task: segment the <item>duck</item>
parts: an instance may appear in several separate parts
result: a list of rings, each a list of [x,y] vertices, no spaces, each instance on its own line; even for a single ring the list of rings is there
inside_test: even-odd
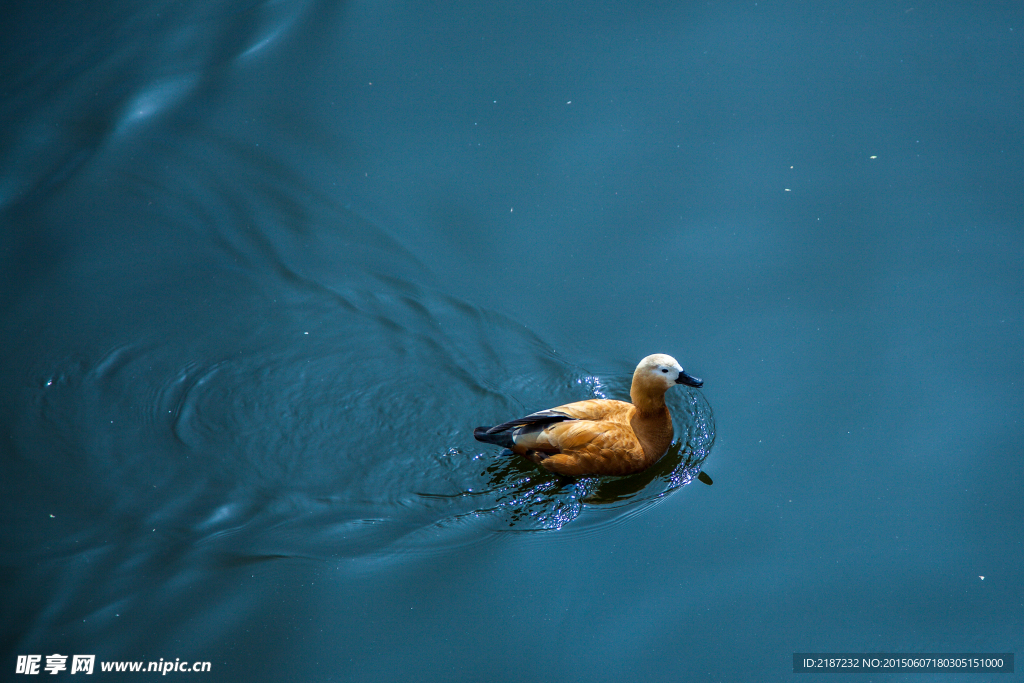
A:
[[[631,402],[603,398],[580,401],[537,412],[492,427],[481,426],[474,430],[474,438],[481,442],[501,446],[561,476],[574,479],[589,476],[623,476],[643,471],[655,463],[668,451],[673,439],[672,418],[664,399],[667,390],[679,384],[697,388],[703,387],[703,380],[688,374],[676,359],[666,354],[653,354],[642,359],[634,370],[630,391]]]

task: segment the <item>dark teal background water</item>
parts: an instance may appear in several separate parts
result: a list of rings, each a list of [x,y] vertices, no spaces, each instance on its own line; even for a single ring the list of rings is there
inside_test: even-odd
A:
[[[302,2],[7,3],[0,36],[0,475],[3,678],[15,678],[17,655],[94,654],[99,661],[209,660],[210,673],[166,675],[217,681],[791,680],[793,652],[1018,652],[1024,650],[1024,90],[1024,11],[1020,3],[332,3]],[[681,450],[644,475],[559,488],[549,476],[472,440],[472,428],[583,397],[625,397],[635,362],[653,352],[672,353],[706,385],[671,396]],[[715,486],[688,485],[702,461]],[[923,675],[870,675],[857,680],[925,680]],[[983,681],[976,673],[927,679]]]

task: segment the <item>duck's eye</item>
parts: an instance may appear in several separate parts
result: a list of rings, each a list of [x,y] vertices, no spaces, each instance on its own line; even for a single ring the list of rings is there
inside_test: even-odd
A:
[[[668,372],[667,368],[662,368],[661,371],[662,373],[666,373]]]

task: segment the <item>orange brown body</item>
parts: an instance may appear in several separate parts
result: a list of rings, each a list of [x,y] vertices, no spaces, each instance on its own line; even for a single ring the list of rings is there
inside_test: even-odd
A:
[[[478,427],[473,434],[478,440],[503,446],[551,471],[564,476],[627,475],[647,469],[663,456],[671,444],[673,435],[672,419],[664,400],[664,393],[676,383],[699,387],[702,381],[687,374],[672,356],[657,354],[642,359],[634,373],[630,394],[633,403],[609,399],[594,399],[577,402],[542,411],[492,427]]]

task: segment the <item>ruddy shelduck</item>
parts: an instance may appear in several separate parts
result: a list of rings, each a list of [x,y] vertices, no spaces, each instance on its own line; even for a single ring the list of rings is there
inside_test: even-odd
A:
[[[569,477],[605,475],[621,476],[643,471],[659,460],[669,449],[673,436],[672,418],[664,399],[666,391],[677,383],[700,388],[704,381],[688,374],[673,357],[663,354],[653,354],[641,360],[633,375],[630,393],[632,403],[610,399],[585,400],[533,413],[524,417],[491,427],[477,427],[473,436],[479,441],[505,447],[555,473]]]

